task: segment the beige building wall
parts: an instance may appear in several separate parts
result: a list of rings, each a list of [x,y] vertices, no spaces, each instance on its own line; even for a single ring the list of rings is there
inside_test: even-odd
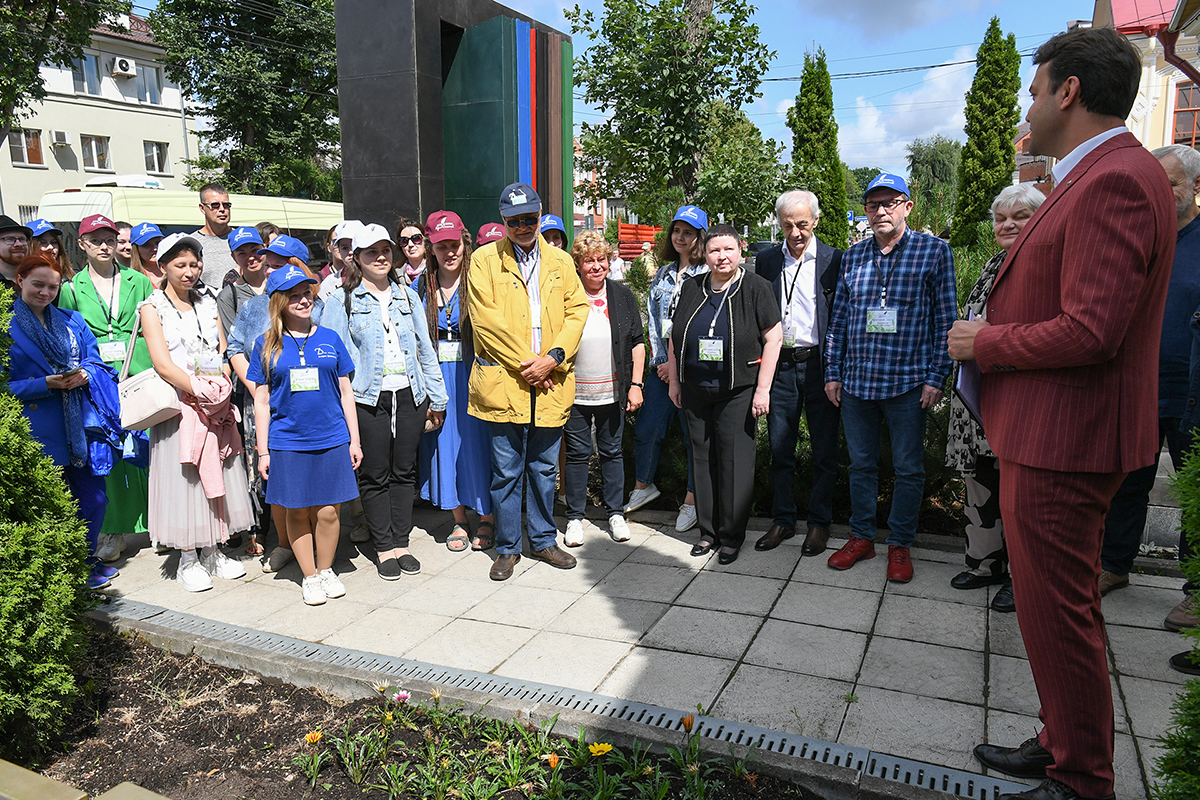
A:
[[[1154,38],[1138,35],[1126,37],[1143,54],[1143,66],[1139,92],[1126,125],[1145,147],[1152,150],[1173,143],[1176,90],[1179,84],[1190,82],[1183,73],[1164,59],[1162,45]],[[1194,63],[1197,59],[1200,42],[1194,37],[1181,35],[1176,45],[1176,54]]]

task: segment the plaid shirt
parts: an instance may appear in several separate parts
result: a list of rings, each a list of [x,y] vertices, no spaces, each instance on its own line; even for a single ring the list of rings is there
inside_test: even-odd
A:
[[[890,254],[882,255],[873,236],[850,247],[844,255],[826,341],[826,382],[842,382],[844,390],[858,398],[879,400],[898,396],[922,383],[943,390],[952,365],[947,352],[947,334],[957,315],[957,293],[952,250],[938,237],[908,230]],[[887,308],[897,310],[897,333],[867,333],[868,309],[881,308],[881,276],[887,278]]]

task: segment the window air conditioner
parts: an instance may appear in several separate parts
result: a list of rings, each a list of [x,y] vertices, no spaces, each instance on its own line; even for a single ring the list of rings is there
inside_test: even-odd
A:
[[[112,77],[136,77],[136,63],[134,59],[125,57],[115,57],[113,63],[111,73]]]
[[[63,130],[50,130],[51,145],[54,147],[70,147],[70,132]]]

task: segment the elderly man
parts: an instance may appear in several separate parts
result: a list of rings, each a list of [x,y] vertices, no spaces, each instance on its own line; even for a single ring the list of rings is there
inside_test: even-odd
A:
[[[814,233],[820,219],[819,200],[811,191],[793,190],[778,197],[775,210],[786,242],[758,254],[756,272],[771,284],[782,311],[784,341],[771,391],[768,431],[772,455],[773,525],[755,544],[755,550],[768,551],[794,535],[797,512],[794,491],[796,467],[795,460],[801,410],[805,413],[813,453],[813,484],[808,504],[807,533],[801,552],[810,557],[825,551],[832,519],[832,505],[837,463],[839,410],[825,394],[822,346],[827,331],[843,252],[820,241]]]
[[[200,242],[204,251],[202,259],[202,281],[214,294],[221,290],[230,272],[234,273],[229,282],[241,274],[233,258],[227,237],[231,229],[231,204],[228,192],[220,183],[209,183],[200,189],[200,208],[205,218],[205,226],[190,234]]]
[[[29,246],[32,235],[31,229],[19,223],[7,215],[0,215],[0,282],[10,290],[15,288],[14,279],[21,260],[29,253]]]
[[[1019,624],[1040,700],[1041,733],[1014,749],[985,743],[975,748],[976,757],[989,768],[1021,777],[1045,778],[1039,787],[1004,799],[1067,800],[1114,797],[1114,724],[1104,625],[1097,582],[1105,513],[1127,473],[1151,465],[1161,440],[1156,392],[1161,328],[1178,229],[1170,183],[1164,170],[1123,125],[1137,95],[1142,67],[1140,52],[1111,28],[1077,28],[1049,39],[1033,56],[1037,71],[1030,88],[1030,154],[1053,156],[1056,187],[1013,245],[989,295],[987,321],[958,321],[947,344],[953,358],[976,361],[982,374],[980,397],[984,428],[1000,464],[1000,496]]]
[[[562,432],[574,401],[573,364],[587,316],[588,302],[570,255],[549,245],[539,233],[542,203],[534,190],[521,182],[505,187],[498,207],[506,227],[506,238],[484,246],[473,254],[467,286],[468,307],[474,336],[475,363],[471,371],[468,412],[488,423],[491,438],[492,502],[496,515],[495,543],[498,556],[490,570],[491,579],[508,580],[521,556],[522,487],[526,485],[527,528],[533,557],[565,570],[576,566],[576,559],[558,547],[556,526],[552,515],[554,484]]]
[[[939,238],[906,228],[906,220],[913,207],[904,178],[884,173],[872,180],[862,198],[873,236],[851,246],[843,258],[826,345],[825,390],[832,404],[840,406],[850,459],[851,539],[827,561],[832,569],[849,569],[858,561],[874,557],[881,422],[887,420],[895,475],[889,525],[887,578],[892,581],[907,582],[914,576],[908,548],[915,537],[924,488],[925,411],[941,400],[951,364],[942,344],[958,313],[953,257],[948,245]]]

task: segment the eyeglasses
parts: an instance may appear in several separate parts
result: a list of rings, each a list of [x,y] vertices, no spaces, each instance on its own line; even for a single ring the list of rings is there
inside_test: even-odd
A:
[[[205,206],[211,210],[216,211],[224,209],[225,210],[229,210],[233,207],[231,202],[225,201],[227,202],[220,202],[202,203],[201,205]]]
[[[424,238],[422,234],[415,234],[409,237],[401,236],[397,236],[397,242],[400,247],[404,247],[410,244],[417,245],[423,244]]]
[[[536,215],[529,215],[529,216],[506,218],[505,221],[506,225],[511,228],[528,227],[533,227],[538,225],[540,221],[540,217]]]
[[[878,210],[889,210],[906,201],[903,196],[899,196],[887,201],[871,201],[864,204],[864,209],[867,214],[871,214]]]
[[[18,244],[28,244],[28,238],[24,236],[8,236],[4,237],[0,237],[0,243],[2,243],[6,246],[11,247]]]

